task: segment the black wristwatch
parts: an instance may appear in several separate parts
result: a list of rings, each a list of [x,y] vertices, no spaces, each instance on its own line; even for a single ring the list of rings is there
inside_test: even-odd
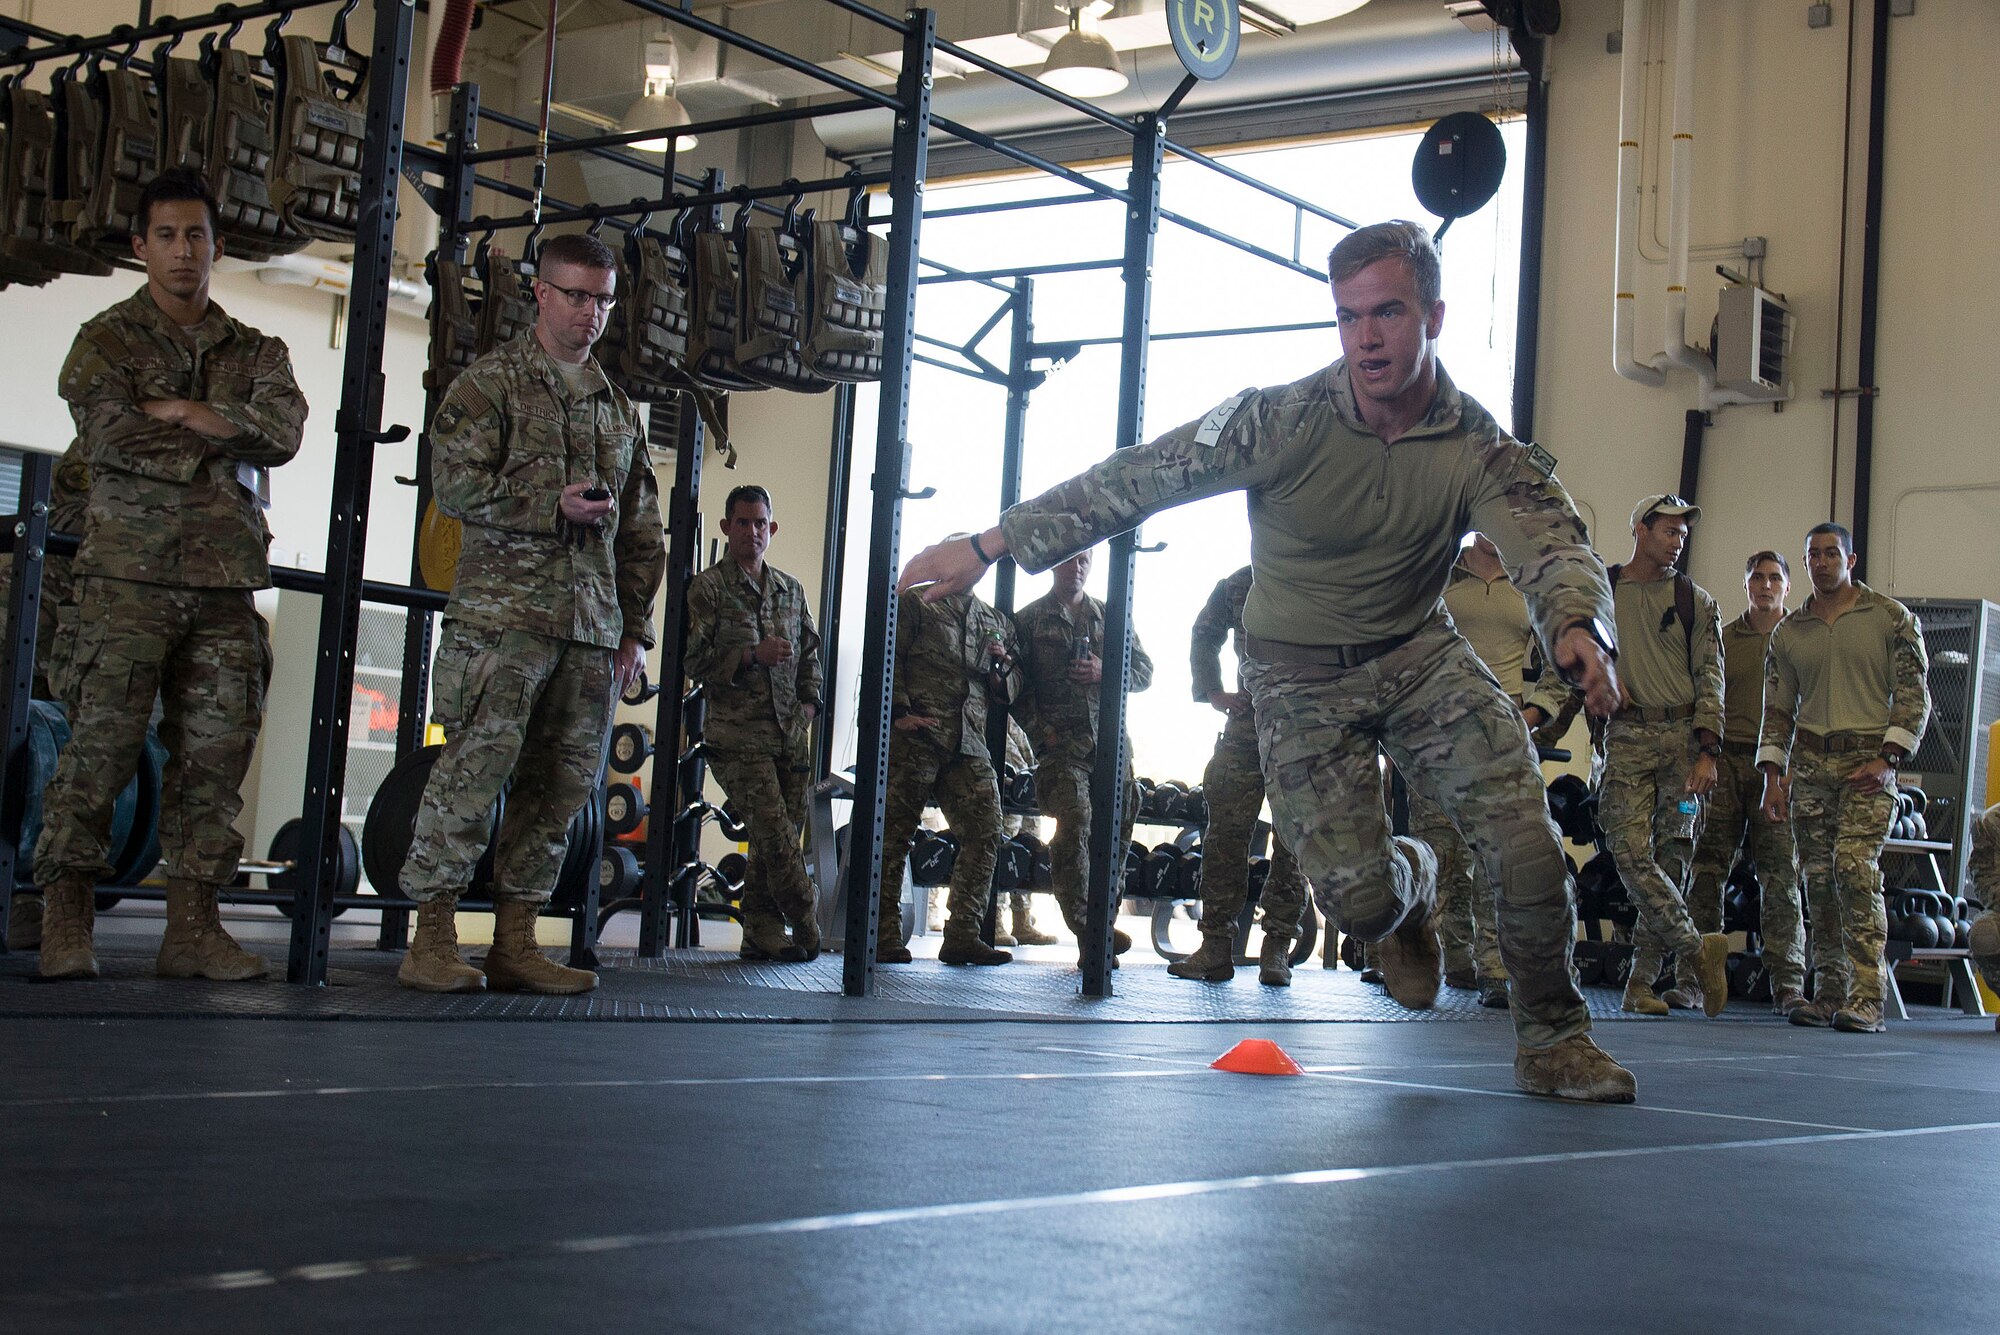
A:
[[[1899,770],[1902,758],[1886,746],[1878,751],[1878,757],[1893,771]]]
[[[1574,619],[1563,626],[1560,633],[1564,633],[1573,628],[1583,628],[1598,645],[1613,659],[1617,658],[1614,634],[1600,617]]]
[[[1723,746],[1717,743],[1699,745],[1699,754],[1720,760],[1725,753]]]

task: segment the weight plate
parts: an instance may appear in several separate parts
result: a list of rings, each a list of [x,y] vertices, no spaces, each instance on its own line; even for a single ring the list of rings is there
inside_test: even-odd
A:
[[[350,829],[344,823],[339,829],[339,852],[334,890],[335,896],[350,896],[358,893],[361,868],[360,848]],[[269,846],[266,857],[273,862],[298,862],[300,857],[300,840],[303,829],[303,819],[293,818],[280,825]],[[270,873],[265,877],[269,890],[296,893],[301,879],[296,870]],[[278,904],[279,911],[288,917],[293,916],[293,904]],[[336,904],[333,916],[337,917],[348,910]]]
[[[635,785],[625,782],[614,782],[606,786],[604,809],[605,825],[610,834],[615,837],[627,835],[637,830],[647,815],[648,807]]]
[[[599,904],[608,904],[620,899],[630,898],[637,893],[642,871],[637,857],[630,849],[615,845],[604,848],[598,860]]]
[[[1483,207],[1498,190],[1506,167],[1506,149],[1501,133],[1491,119],[1476,111],[1452,113],[1436,122],[1424,135],[1413,160],[1412,177],[1415,194],[1427,210],[1443,219],[1465,217]]]
[[[621,773],[636,773],[654,751],[650,730],[639,724],[627,722],[618,724],[612,729],[610,751],[611,768]]]
[[[413,838],[415,824],[429,776],[443,748],[440,744],[417,749],[397,761],[379,785],[364,821],[360,847],[360,864],[376,894],[392,899],[404,899],[399,880]],[[493,841],[503,815],[506,800],[504,790],[491,812],[486,852],[473,871],[471,885],[463,891],[460,898],[481,898],[489,896],[493,872]]]
[[[658,688],[651,683],[647,673],[642,671],[627,684],[620,697],[626,705],[642,705],[657,696]]]
[[[453,587],[462,546],[462,527],[459,520],[442,514],[434,499],[427,503],[419,531],[417,544],[419,572],[426,586],[439,592],[450,592]]]

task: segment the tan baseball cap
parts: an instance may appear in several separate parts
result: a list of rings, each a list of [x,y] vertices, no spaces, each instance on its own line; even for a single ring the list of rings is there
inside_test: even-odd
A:
[[[1701,511],[1699,506],[1692,504],[1675,494],[1656,494],[1644,498],[1632,511],[1631,524],[1635,528],[1649,518],[1656,515],[1675,516],[1686,516],[1690,525],[1698,521]]]

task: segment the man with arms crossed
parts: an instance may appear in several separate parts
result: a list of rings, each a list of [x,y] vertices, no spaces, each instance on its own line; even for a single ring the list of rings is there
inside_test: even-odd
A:
[[[992,560],[1011,553],[1027,568],[1045,568],[1176,504],[1235,490],[1248,491],[1254,580],[1245,611],[1244,683],[1252,696],[1278,836],[1294,850],[1330,923],[1379,942],[1389,991],[1406,1006],[1430,1006],[1440,983],[1439,943],[1428,925],[1436,890],[1436,858],[1419,840],[1391,838],[1376,753],[1384,748],[1445,810],[1500,893],[1500,944],[1513,987],[1517,1085],[1533,1093],[1623,1103],[1636,1097],[1633,1077],[1590,1041],[1588,1012],[1569,965],[1575,902],[1523,719],[1437,608],[1463,533],[1491,535],[1526,593],[1559,668],[1582,683],[1592,712],[1607,715],[1618,701],[1608,584],[1546,451],[1514,442],[1480,406],[1455,388],[1436,358],[1444,312],[1437,252],[1426,228],[1401,220],[1362,228],[1341,241],[1329,257],[1343,359],[1290,385],[1247,391],[1151,443],[1117,451],[1080,476],[1008,512],[994,529],[919,553],[900,581],[940,598],[977,580]]]
[[[1791,1023],[1857,1033],[1883,1030],[1885,916],[1879,860],[1894,815],[1897,767],[1917,750],[1928,715],[1927,660],[1918,621],[1903,605],[1852,579],[1855,558],[1850,530],[1831,521],[1814,527],[1807,535],[1806,562],[1814,593],[1773,630],[1768,652],[1758,764],[1765,777],[1761,806],[1768,821],[1793,823],[1812,927],[1814,999],[1790,1012]]]
[[[62,369],[59,389],[72,412],[90,479],[72,605],[64,609],[64,681],[51,683],[70,706],[72,734],[44,796],[44,823],[33,861],[45,898],[39,968],[45,978],[83,978],[99,973],[92,945],[94,888],[110,868],[106,848],[117,797],[136,769],[156,696],[164,702],[160,736],[167,749],[159,826],[167,877],[167,926],[155,967],[160,976],[238,981],[264,975],[265,961],[239,948],[220,924],[216,891],[235,877],[243,840],[233,827],[263,715],[272,663],[268,629],[253,604],[253,590],[270,586],[267,469],[289,461],[299,448],[306,411],[283,343],[233,319],[208,297],[212,267],[222,250],[214,199],[190,174],[168,171],[142,192],[132,250],[148,273],[143,289],[84,324]]]

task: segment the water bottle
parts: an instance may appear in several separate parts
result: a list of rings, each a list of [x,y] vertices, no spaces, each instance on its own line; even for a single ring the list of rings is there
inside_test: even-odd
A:
[[[1071,663],[1083,663],[1088,661],[1091,656],[1090,641],[1090,635],[1086,632],[1077,634],[1072,640],[1070,659]]]
[[[1699,801],[1693,795],[1684,795],[1678,801],[1672,823],[1671,837],[1682,840],[1692,840],[1695,836],[1700,810]]]

